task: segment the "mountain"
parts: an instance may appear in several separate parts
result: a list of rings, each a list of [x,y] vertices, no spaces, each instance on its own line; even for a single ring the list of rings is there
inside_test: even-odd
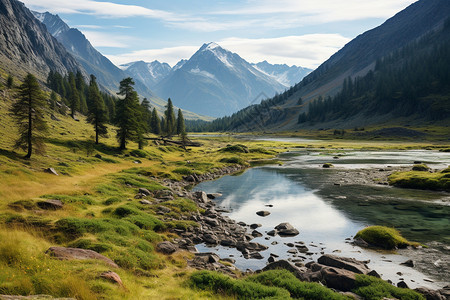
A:
[[[45,80],[50,70],[54,70],[64,74],[78,69],[87,75],[83,68],[47,30],[45,26],[33,17],[32,13],[21,2],[14,0],[0,0],[0,67],[6,71],[17,76],[22,76],[29,72],[31,72],[41,80]]]
[[[450,112],[449,88],[448,68],[441,68],[449,48],[450,0],[421,0],[412,4],[379,26],[360,35],[351,41],[301,81],[284,93],[257,105],[246,108],[235,114],[232,118],[215,121],[214,127],[223,130],[249,131],[254,130],[295,130],[301,128],[353,128],[397,120],[401,117],[408,122],[415,118],[424,118],[435,114],[431,111]],[[309,120],[307,115],[320,117]],[[426,67],[425,62],[431,64]],[[383,63],[389,61],[390,65]]]
[[[290,67],[285,64],[277,64],[273,65],[267,62],[268,61],[264,61],[256,64],[251,64],[256,68],[261,71],[275,78],[282,84],[288,87],[292,86],[299,82],[307,75],[313,71],[312,69],[305,68],[294,65]]]
[[[217,117],[233,113],[252,103],[259,103],[261,99],[271,97],[280,91],[284,91],[286,87],[280,83],[274,78],[260,71],[236,54],[226,50],[214,43],[209,43],[203,45],[188,61],[179,63],[173,71],[154,88],[155,92],[163,98],[171,98],[174,104],[182,108],[206,115]]]
[[[167,63],[161,63],[156,60],[150,63],[142,61],[133,62],[126,64],[121,65],[122,69],[124,70],[134,78],[141,81],[148,87],[152,89],[163,79],[169,75],[172,69]]]

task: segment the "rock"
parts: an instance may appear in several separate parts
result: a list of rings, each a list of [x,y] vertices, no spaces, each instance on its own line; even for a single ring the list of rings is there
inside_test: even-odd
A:
[[[367,275],[379,278],[381,278],[381,277],[378,273],[377,271],[373,270],[372,270],[368,273],[367,274]]]
[[[236,241],[231,239],[224,239],[220,241],[220,245],[224,246],[231,247],[236,245]]]
[[[148,189],[144,188],[139,188],[138,193],[142,194],[146,196],[151,196],[152,194]]]
[[[402,263],[400,264],[403,265],[410,267],[414,267],[414,261],[410,259]]]
[[[195,176],[190,175],[185,177],[184,176],[184,180],[186,180],[188,182],[196,182],[195,178],[193,177]]]
[[[215,245],[219,243],[218,237],[217,236],[213,234],[208,233],[203,235],[203,241],[208,244],[213,244]]]
[[[252,229],[255,229],[262,226],[262,224],[258,224],[254,223],[250,225],[251,230]]]
[[[397,283],[397,287],[402,288],[409,288],[407,284],[403,281],[401,281]]]
[[[37,202],[37,206],[42,209],[47,210],[54,210],[61,209],[63,208],[63,204],[62,201],[58,200],[49,199],[47,200],[41,200]]]
[[[51,119],[55,121],[62,121],[58,118],[53,114],[51,114]]]
[[[353,240],[353,244],[362,248],[368,248],[369,246],[369,244],[367,242],[360,238],[356,238]]]
[[[370,270],[365,263],[366,262],[355,260],[357,259],[343,257],[339,257],[334,255],[329,254],[325,254],[318,259],[318,263],[324,265],[341,269],[343,269],[351,271],[355,273],[364,274],[366,274],[370,272]]]
[[[107,264],[112,267],[118,268],[118,265],[108,258],[92,250],[89,250],[77,248],[55,247],[50,247],[45,253],[50,255],[58,259],[63,260],[81,260],[90,259],[103,261]]]
[[[337,290],[346,292],[353,290],[356,286],[355,273],[344,269],[339,269],[331,267],[325,267],[321,269],[320,273],[325,281],[328,288],[332,288]]]
[[[304,275],[304,271],[297,267],[293,264],[286,260],[278,260],[271,263],[270,263],[261,270],[263,271],[274,270],[278,270],[278,269],[290,271],[292,273],[300,280],[304,280],[305,276]]]
[[[150,205],[153,203],[148,200],[142,199],[144,200],[140,200],[139,203],[145,205]]]
[[[100,159],[102,159],[102,156],[99,154],[95,154],[94,157]]]
[[[241,221],[237,223],[238,225],[242,226],[246,226],[248,225],[244,222]]]
[[[321,166],[324,168],[329,168],[334,167],[333,164],[329,163],[326,163]]]
[[[422,287],[418,287],[420,288],[413,289],[417,292],[423,295],[428,300],[446,300],[446,298],[437,291],[428,288]]]
[[[234,264],[236,261],[235,259],[231,258],[223,258],[222,261],[227,262]]]
[[[122,280],[121,280],[120,276],[116,273],[112,271],[107,271],[100,274],[101,279],[102,278],[104,278],[114,283],[116,283],[120,286],[123,286]]]
[[[159,243],[158,242],[156,249],[159,252],[169,255],[177,251],[177,247],[175,245],[168,241],[164,241]]]
[[[222,194],[218,193],[208,193],[207,196],[209,199],[215,199],[222,196]]]
[[[302,245],[295,245],[299,252],[302,253],[308,253],[309,251],[310,250],[306,247],[308,246]]]
[[[277,233],[277,231],[275,230],[270,230],[272,231],[268,231],[267,234],[267,235],[271,236],[275,236]]]
[[[43,172],[51,174],[58,176],[59,175],[55,170],[54,168],[48,168],[43,170],[45,171]]]
[[[253,237],[262,237],[263,235],[263,234],[256,230],[253,230],[251,234]]]
[[[249,254],[250,258],[255,259],[263,259],[264,257],[258,252],[253,252]]]
[[[269,211],[259,211],[255,213],[259,216],[265,217],[271,214],[270,213]]]
[[[204,203],[205,204],[209,202],[209,200],[206,193],[203,191],[198,191],[194,193],[194,197],[201,203]]]
[[[268,263],[272,263],[275,262],[275,258],[272,256],[271,255],[268,259]]]
[[[213,218],[205,217],[204,220],[207,224],[213,227],[218,227],[220,225],[218,221],[217,220]]]
[[[283,236],[295,236],[299,234],[299,231],[293,227],[290,223],[284,222],[286,223],[281,223],[274,228],[278,231],[278,235]]]

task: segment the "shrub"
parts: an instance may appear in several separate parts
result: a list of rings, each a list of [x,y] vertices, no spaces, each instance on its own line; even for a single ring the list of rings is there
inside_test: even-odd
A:
[[[130,155],[136,157],[144,158],[148,156],[148,155],[144,150],[136,149],[131,151],[130,150]]]
[[[418,246],[417,243],[410,242],[400,235],[400,234],[396,229],[383,226],[370,226],[359,231],[355,236],[355,238],[360,238],[365,241],[369,244],[378,247],[386,249],[403,248],[409,245]]]
[[[180,167],[175,169],[174,168],[173,172],[178,174],[185,175],[190,175],[194,172],[190,169],[185,167]]]
[[[223,163],[233,164],[246,165],[246,163],[242,158],[236,157],[233,157],[229,158],[223,158],[219,161]]]
[[[356,274],[356,282],[357,288],[352,291],[365,299],[370,300],[375,300],[387,298],[393,298],[403,300],[425,300],[424,296],[410,289],[399,288],[392,285],[378,278],[360,274]]]
[[[247,146],[240,144],[236,144],[234,145],[228,145],[225,147],[219,150],[219,151],[224,152],[241,153],[249,153],[249,150]]]

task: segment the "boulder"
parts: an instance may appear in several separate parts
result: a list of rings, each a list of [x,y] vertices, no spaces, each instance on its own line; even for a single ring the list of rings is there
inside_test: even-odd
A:
[[[118,265],[108,258],[92,250],[83,249],[77,248],[55,247],[50,247],[45,253],[50,255],[58,259],[63,260],[83,260],[90,259],[103,261],[107,264],[112,267],[118,268]]]
[[[150,205],[153,203],[148,200],[142,199],[144,200],[140,200],[139,203],[145,205]]]
[[[295,236],[299,234],[299,231],[293,227],[290,223],[284,222],[286,223],[281,223],[274,228],[278,231],[278,235],[283,236]]]
[[[318,263],[323,265],[347,270],[356,273],[363,274],[367,274],[371,271],[363,261],[359,261],[353,258],[340,257],[333,255],[329,254],[325,254],[318,259]]]
[[[286,270],[294,274],[298,279],[303,280],[305,279],[303,270],[297,267],[293,264],[290,262],[286,260],[278,260],[270,263],[261,270],[263,271],[274,270],[283,269],[281,270]]]
[[[213,234],[209,233],[207,233],[203,235],[203,241],[208,244],[213,244],[215,245],[219,243],[219,240],[217,236]]]
[[[47,200],[41,200],[37,202],[37,206],[42,209],[47,210],[54,210],[61,209],[63,208],[63,204],[62,201],[58,200],[49,199]]]
[[[198,191],[194,193],[194,197],[201,203],[205,203],[205,204],[209,202],[209,200],[206,193],[203,191]]]
[[[170,255],[171,254],[175,252],[176,252],[177,248],[175,245],[168,241],[164,241],[157,244],[156,250],[161,253]]]
[[[112,271],[107,271],[100,274],[100,277],[108,280],[114,283],[116,283],[120,286],[123,286],[122,280],[121,280],[120,276],[116,273]]]
[[[262,237],[263,235],[263,234],[256,230],[253,230],[251,234],[253,237]]]
[[[397,287],[402,288],[409,288],[407,284],[402,280],[403,281],[399,281],[397,284]]]
[[[269,211],[258,211],[255,213],[259,216],[265,217],[271,214],[270,213]]]
[[[54,168],[48,168],[43,170],[45,171],[43,172],[51,174],[58,176],[59,175],[55,170]]]
[[[222,194],[220,193],[208,193],[207,196],[209,199],[214,199],[222,196]]]
[[[403,265],[410,267],[414,267],[414,265],[415,265],[413,260],[410,259],[406,261],[400,264]]]
[[[428,288],[422,287],[418,287],[420,288],[413,289],[417,292],[421,294],[428,300],[446,300],[446,298],[437,291]]]
[[[355,273],[344,269],[339,269],[331,267],[325,267],[320,270],[320,273],[328,288],[332,288],[337,290],[346,292],[353,290],[356,286]]]

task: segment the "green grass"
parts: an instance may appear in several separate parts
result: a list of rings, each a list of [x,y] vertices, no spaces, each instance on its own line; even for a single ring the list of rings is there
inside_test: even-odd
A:
[[[450,191],[450,177],[449,173],[450,167],[447,168],[438,172],[432,173],[420,171],[396,172],[389,176],[388,180],[390,185],[405,188],[435,190]]]
[[[414,242],[410,242],[403,237],[401,235],[396,229],[388,227],[382,226],[369,226],[359,231],[355,236],[355,238],[360,238],[365,241],[370,245],[386,249],[404,248],[408,246],[418,246],[419,244]]]
[[[360,274],[356,274],[356,282],[357,288],[353,290],[353,292],[367,300],[377,300],[385,298],[393,298],[401,300],[425,300],[426,298],[422,295],[410,289],[400,288],[394,286],[378,278]]]

